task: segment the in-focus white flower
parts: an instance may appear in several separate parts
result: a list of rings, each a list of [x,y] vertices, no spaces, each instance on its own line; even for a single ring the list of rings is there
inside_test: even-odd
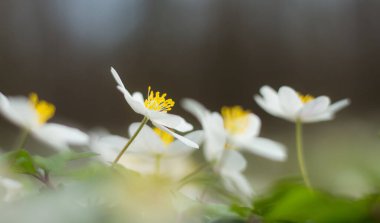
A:
[[[0,187],[4,188],[5,192],[5,193],[2,199],[5,202],[9,202],[13,201],[16,197],[20,195],[22,191],[22,184],[19,182],[15,180],[9,178],[3,177],[0,176]]]
[[[282,161],[286,159],[286,152],[284,146],[276,142],[266,138],[259,137],[261,122],[259,118],[254,114],[244,110],[240,106],[228,107],[222,108],[221,114],[207,110],[203,105],[191,99],[185,99],[183,102],[183,107],[194,115],[200,122],[204,130],[205,140],[204,150],[205,156],[208,161],[217,161],[221,159],[224,151],[229,149],[233,149],[246,151],[277,161]]]
[[[261,95],[255,95],[254,98],[257,103],[266,111],[274,116],[282,118],[293,122],[300,121],[303,123],[309,123],[329,120],[333,119],[336,112],[342,109],[350,104],[349,99],[344,99],[332,104],[329,97],[325,96],[314,97],[310,95],[303,95],[297,92],[293,89],[287,86],[281,87],[278,92],[277,92],[268,86],[263,86],[260,90]]]
[[[195,143],[176,133],[171,130],[172,129],[182,132],[192,131],[193,126],[187,122],[181,117],[173,114],[166,113],[171,110],[174,105],[174,101],[171,99],[166,99],[166,93],[162,94],[158,91],[156,92],[152,91],[149,85],[147,98],[144,100],[143,96],[140,92],[136,92],[131,95],[125,87],[115,69],[111,67],[111,72],[118,85],[117,87],[123,94],[127,102],[135,112],[142,115],[147,118],[151,121],[153,125],[168,133],[176,138],[180,140],[187,145],[194,148],[200,147]]]
[[[11,122],[25,130],[36,138],[56,149],[65,149],[69,148],[69,145],[83,145],[88,143],[88,136],[80,130],[55,123],[47,123],[48,120],[54,116],[55,110],[55,106],[45,101],[40,101],[36,93],[32,93],[29,98],[21,96],[11,97],[7,97],[0,92],[0,113]]]

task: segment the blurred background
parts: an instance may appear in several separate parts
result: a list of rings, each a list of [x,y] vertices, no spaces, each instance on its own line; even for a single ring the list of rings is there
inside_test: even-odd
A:
[[[26,95],[33,91],[57,106],[57,113],[54,121],[71,123],[86,130],[99,126],[103,126],[115,132],[124,133],[130,121],[138,121],[142,118],[133,113],[118,91],[109,71],[112,65],[119,72],[129,90],[146,92],[148,86],[166,93],[177,102],[184,97],[195,98],[212,110],[219,110],[222,105],[241,105],[259,115],[263,120],[263,136],[276,139],[287,145],[289,152],[289,161],[281,164],[254,157],[250,158],[250,170],[248,174],[256,182],[267,182],[281,175],[298,174],[293,141],[293,126],[287,122],[276,119],[263,112],[252,99],[262,85],[267,84],[275,88],[288,84],[301,92],[317,96],[323,94],[329,95],[333,101],[348,97],[352,100],[352,105],[340,113],[335,121],[306,126],[305,130],[306,156],[309,161],[311,176],[322,185],[342,191],[341,186],[361,181],[348,170],[348,166],[356,170],[363,168],[376,169],[380,154],[378,131],[379,127],[380,48],[379,1],[331,0],[305,1],[300,0],[278,1],[265,0],[253,1],[225,1],[185,0],[181,1],[103,0],[32,1],[5,0],[0,2],[0,91],[7,95]],[[17,129],[9,133],[10,124],[1,118],[0,125],[2,134],[9,137],[3,137],[2,147],[12,143]],[[172,113],[184,115],[193,123],[197,123],[195,119],[182,110],[178,103]]]

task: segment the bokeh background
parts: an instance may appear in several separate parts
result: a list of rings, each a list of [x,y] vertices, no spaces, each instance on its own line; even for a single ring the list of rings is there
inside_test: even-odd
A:
[[[279,1],[266,0],[252,1],[225,1],[185,0],[181,1],[103,0],[34,1],[4,0],[0,2],[0,91],[7,95],[26,95],[33,91],[57,106],[55,121],[70,123],[86,130],[102,125],[113,132],[123,134],[131,121],[139,121],[141,117],[133,113],[117,90],[109,71],[111,65],[118,70],[130,91],[146,91],[149,85],[158,90],[166,92],[178,103],[182,97],[196,98],[212,110],[219,110],[222,105],[241,105],[259,115],[263,120],[263,136],[276,139],[287,145],[289,152],[289,161],[281,164],[250,156],[250,168],[247,173],[258,188],[282,176],[296,175],[298,171],[295,157],[292,125],[265,114],[253,101],[252,97],[262,85],[267,84],[277,88],[283,85],[289,85],[302,92],[317,95],[325,94],[336,100],[348,97],[352,100],[352,105],[340,113],[335,121],[306,126],[305,131],[306,155],[313,181],[334,191],[353,193],[352,187],[359,193],[371,190],[366,173],[378,173],[380,156],[379,138],[380,82],[380,1],[330,0],[306,1],[299,0]],[[0,125],[2,136],[1,148],[12,144],[17,130],[1,118]],[[197,125],[197,121],[178,106],[172,112],[183,115]]]

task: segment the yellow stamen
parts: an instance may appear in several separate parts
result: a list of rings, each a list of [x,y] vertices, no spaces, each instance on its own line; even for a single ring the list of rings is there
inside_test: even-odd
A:
[[[303,103],[305,104],[315,99],[314,98],[312,95],[308,94],[304,95],[300,93],[298,93],[298,96],[302,102]]]
[[[151,110],[162,112],[166,112],[165,113],[171,110],[175,103],[172,99],[166,99],[167,94],[165,93],[161,95],[159,91],[156,92],[152,91],[150,85],[148,88],[148,95],[144,102],[145,107]]]
[[[166,146],[170,144],[174,141],[174,137],[166,132],[156,127],[152,129],[154,130],[154,132],[159,136]]]
[[[232,134],[239,134],[245,132],[245,131],[248,127],[249,123],[249,111],[245,110],[240,106],[226,107],[222,107],[221,112],[224,122],[224,126],[227,131]]]
[[[40,101],[37,94],[33,92],[29,96],[29,100],[35,109],[38,115],[38,119],[39,124],[43,124],[45,123],[54,116],[55,112],[55,107],[54,105],[43,100]]]

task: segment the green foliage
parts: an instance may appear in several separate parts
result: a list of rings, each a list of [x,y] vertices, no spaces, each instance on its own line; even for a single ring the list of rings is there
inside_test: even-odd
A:
[[[0,163],[4,166],[17,173],[27,174],[34,175],[38,174],[38,169],[41,169],[47,172],[54,173],[62,173],[68,162],[75,161],[75,160],[89,158],[95,156],[96,154],[89,152],[81,152],[67,151],[59,153],[49,157],[35,156],[30,155],[29,151],[23,150],[18,150],[9,152],[0,156]]]
[[[283,222],[309,222],[334,223],[379,222],[374,211],[374,207],[380,206],[378,194],[366,198],[357,200],[348,198],[334,196],[324,192],[310,189],[300,184],[288,182],[282,182],[273,188],[273,190],[268,195],[258,199],[254,204],[255,209],[254,211],[256,215],[261,216],[264,222],[272,223]]]
[[[230,207],[230,211],[235,213],[241,217],[244,218],[249,218],[251,216],[252,208],[247,207],[236,204],[232,204]]]
[[[58,174],[63,172],[65,167],[66,167],[68,162],[77,160],[82,159],[90,158],[96,156],[96,154],[91,152],[76,152],[68,150],[54,155],[49,157],[36,156],[32,156],[34,161],[38,166],[46,171],[56,173]]]
[[[16,150],[18,151],[13,151],[5,154],[0,157],[0,160],[1,164],[5,165],[13,171],[17,173],[28,174],[29,174],[33,175],[37,173],[37,168],[33,159],[29,152],[25,150]]]

